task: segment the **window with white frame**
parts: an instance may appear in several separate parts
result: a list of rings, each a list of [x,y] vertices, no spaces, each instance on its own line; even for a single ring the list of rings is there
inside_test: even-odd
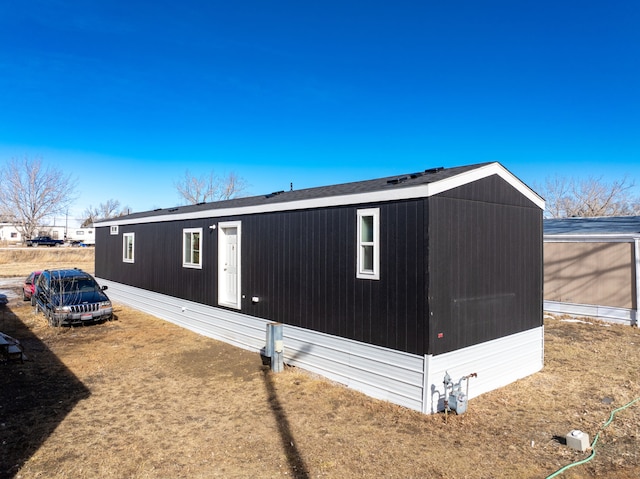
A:
[[[202,268],[201,255],[201,250],[202,228],[192,228],[188,229],[183,229],[183,267],[194,268]]]
[[[119,231],[118,225],[113,225],[111,226],[110,227],[110,234],[113,235],[118,235]]]
[[[135,233],[123,233],[123,262],[134,263],[135,236]]]
[[[379,208],[357,210],[357,270],[356,274],[357,278],[378,280],[380,277],[380,232],[379,223],[380,213]]]

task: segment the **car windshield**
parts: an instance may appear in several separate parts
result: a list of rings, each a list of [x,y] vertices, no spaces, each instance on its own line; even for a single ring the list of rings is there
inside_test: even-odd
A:
[[[54,280],[52,283],[52,287],[54,291],[61,291],[64,293],[69,293],[88,292],[95,291],[98,287],[97,283],[91,279],[85,278],[65,278],[61,280]]]

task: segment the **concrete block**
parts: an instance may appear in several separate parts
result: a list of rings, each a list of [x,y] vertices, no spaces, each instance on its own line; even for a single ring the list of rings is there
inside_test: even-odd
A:
[[[567,445],[573,449],[584,452],[590,447],[589,435],[579,430],[571,430],[566,436]]]

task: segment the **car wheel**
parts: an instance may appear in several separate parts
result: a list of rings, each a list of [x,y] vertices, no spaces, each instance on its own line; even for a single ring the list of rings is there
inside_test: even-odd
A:
[[[23,288],[23,301],[27,301],[31,298],[29,297],[28,297],[25,290]]]

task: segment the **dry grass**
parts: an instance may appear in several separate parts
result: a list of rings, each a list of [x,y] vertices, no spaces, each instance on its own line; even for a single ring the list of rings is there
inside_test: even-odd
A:
[[[640,382],[636,363],[640,334],[636,328],[597,323],[577,324],[549,318],[545,323],[546,355],[544,371],[470,401],[468,413],[460,416],[425,415],[370,398],[292,367],[275,376],[263,365],[259,355],[234,348],[125,307],[117,307],[118,320],[94,326],[54,329],[17,299],[0,320],[0,329],[24,340],[31,362],[1,366],[5,381],[0,394],[1,427],[0,477],[39,478],[106,478],[315,477],[462,478],[543,478],[565,465],[589,455],[570,450],[555,438],[577,427],[594,437],[613,410],[640,396]],[[562,478],[639,478],[640,403],[619,412],[612,424],[602,432],[594,460],[563,473]]]
[[[45,248],[41,247],[35,248],[23,248],[12,247],[8,248],[0,248],[0,277],[8,277],[27,276],[31,271],[47,269],[62,268],[71,268],[76,267],[93,274],[95,266],[94,262],[95,252],[94,248],[65,247]]]

